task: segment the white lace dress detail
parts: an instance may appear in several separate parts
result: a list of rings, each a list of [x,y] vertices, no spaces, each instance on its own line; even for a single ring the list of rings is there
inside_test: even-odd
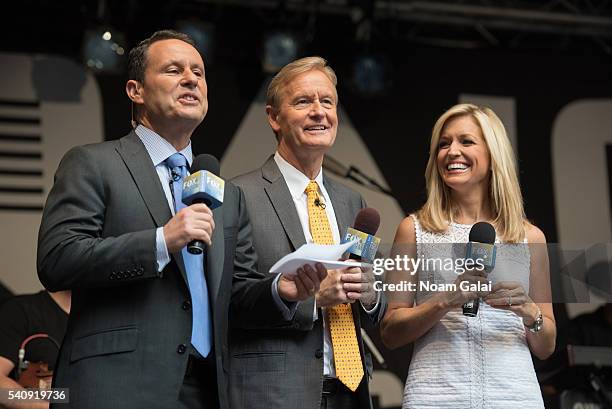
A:
[[[403,409],[442,408],[463,409],[489,409],[544,408],[541,395],[521,318],[511,312],[492,308],[482,302],[477,317],[465,317],[460,309],[451,311],[415,343],[403,398]],[[422,258],[451,257],[464,257],[471,226],[452,223],[446,233],[438,234],[423,230],[417,218],[412,215],[415,225],[418,256]],[[489,276],[493,283],[504,281],[520,281],[527,293],[529,289],[530,257],[526,239],[524,244],[504,244],[498,247],[495,267]],[[456,280],[456,272],[437,269],[418,269],[418,278],[435,284],[452,283]],[[418,291],[416,298],[417,305],[422,302],[431,294]]]

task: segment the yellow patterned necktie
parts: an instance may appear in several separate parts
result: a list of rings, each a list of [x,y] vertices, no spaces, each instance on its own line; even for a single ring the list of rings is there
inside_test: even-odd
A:
[[[352,391],[356,390],[364,375],[362,362],[356,335],[356,331],[350,304],[345,303],[327,309],[337,378]],[[318,184],[314,181],[310,181],[306,189],[310,232],[315,243],[322,244],[335,244],[325,209],[325,205],[321,200],[318,193]]]

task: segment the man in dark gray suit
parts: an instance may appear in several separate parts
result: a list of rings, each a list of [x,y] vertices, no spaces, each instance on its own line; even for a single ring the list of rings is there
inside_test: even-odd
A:
[[[230,307],[251,326],[284,325],[285,319],[279,306],[307,298],[310,294],[290,279],[273,288],[272,281],[256,271],[256,258],[251,239],[251,229],[242,192],[230,183],[225,184],[223,205],[213,211],[203,204],[181,205],[182,181],[192,160],[190,137],[207,113],[208,105],[203,60],[188,36],[171,31],[159,31],[130,51],[129,79],[126,91],[134,106],[137,126],[130,134],[118,140],[75,148],[69,151],[62,160],[46,204],[39,234],[38,267],[40,280],[49,290],[73,289],[72,311],[56,369],[53,386],[70,388],[70,407],[81,409],[227,408],[228,367],[227,328]],[[193,240],[202,240],[208,245],[204,255],[190,255],[184,248]],[[316,288],[326,272],[310,270],[299,272]]]
[[[230,347],[232,358],[230,380],[230,400],[232,408],[296,409],[301,408],[371,408],[368,381],[372,368],[370,356],[364,351],[360,328],[378,324],[385,312],[386,302],[373,289],[373,273],[357,268],[329,271],[315,297],[291,306],[284,313],[292,319],[291,325],[275,329],[257,329],[231,328]],[[308,57],[293,62],[282,69],[269,84],[267,96],[267,116],[278,142],[277,151],[261,168],[232,180],[244,191],[248,210],[252,217],[254,246],[258,255],[260,272],[266,273],[277,260],[308,242],[321,235],[311,217],[312,205],[322,208],[330,230],[330,242],[338,243],[358,212],[366,204],[358,193],[328,178],[322,172],[323,157],[335,140],[338,122],[337,109],[336,75],[321,57]],[[355,352],[358,369],[357,382],[348,382],[339,373],[337,352],[342,349],[330,335],[330,310],[343,303],[350,303],[354,328],[350,329],[359,347]],[[291,276],[279,275],[274,280],[280,285]],[[235,318],[230,315],[230,327]]]

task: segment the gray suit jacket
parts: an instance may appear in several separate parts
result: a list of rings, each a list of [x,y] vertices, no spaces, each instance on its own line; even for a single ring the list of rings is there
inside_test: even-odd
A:
[[[118,140],[74,148],[64,156],[57,171],[54,185],[47,199],[39,234],[38,271],[42,283],[51,291],[72,289],[72,306],[67,330],[56,367],[54,387],[70,387],[70,407],[81,409],[98,408],[130,409],[177,408],[177,400],[185,372],[190,345],[192,314],[184,266],[180,253],[172,255],[172,260],[161,273],[157,271],[155,231],[172,217],[156,171],[144,146],[134,132]],[[271,296],[271,279],[257,272],[250,227],[242,192],[232,184],[226,183],[224,205],[214,210],[215,227],[212,239],[213,245],[207,249],[205,270],[213,318],[214,348],[217,370],[218,390],[222,408],[228,407],[227,392],[228,353],[227,332],[230,298],[246,315],[254,306],[259,313],[248,317],[252,325],[283,319]]]
[[[264,329],[249,328],[241,324],[239,317],[230,314],[230,348],[231,360],[230,383],[230,408],[301,409],[320,408],[323,378],[323,331],[322,318],[313,323],[314,299],[299,304],[293,321],[280,327]],[[268,274],[269,269],[279,259],[306,243],[295,206],[286,183],[274,160],[271,156],[261,168],[236,178],[232,181],[244,191],[248,210],[252,220],[254,245],[259,258],[259,269],[262,274]],[[366,204],[358,193],[324,176],[323,182],[332,202],[341,234],[352,224],[356,213]],[[367,380],[371,375],[372,367],[370,355],[364,351],[361,335],[358,330],[358,338],[366,376],[357,391],[361,408],[371,408]],[[376,313],[372,315],[365,314],[359,302],[352,305],[356,328],[375,326],[385,313],[386,305],[384,298]]]

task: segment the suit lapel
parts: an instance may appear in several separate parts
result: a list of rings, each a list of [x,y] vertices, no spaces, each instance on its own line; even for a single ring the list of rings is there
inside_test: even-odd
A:
[[[347,228],[353,224],[353,220],[351,220],[351,210],[347,203],[347,197],[341,193],[334,181],[326,177],[325,172],[323,175],[323,183],[328,193],[333,206],[340,235],[341,242],[342,241],[346,232]]]
[[[163,189],[159,180],[159,177],[151,161],[149,154],[137,135],[132,132],[122,139],[116,149],[129,170],[140,193],[157,227],[163,226],[172,216],[171,212],[168,206]]]
[[[167,200],[157,173],[155,169],[148,153],[136,133],[132,132],[122,139],[116,149],[118,153],[128,168],[141,195],[157,227],[161,227],[165,225],[172,216],[171,210],[169,209]],[[183,278],[187,284],[187,278],[183,260],[180,252],[175,254],[172,254]]]
[[[223,214],[223,206],[221,206],[214,210],[213,211],[213,217],[215,221],[215,228],[212,237],[212,246],[208,246],[206,250],[206,265],[205,274],[211,298],[211,309],[216,305],[223,276],[224,255],[225,251],[224,246],[225,242],[224,237]]]
[[[285,181],[272,156],[266,162],[262,168],[262,177],[269,182],[269,185],[265,186],[265,190],[271,205],[275,211],[294,249],[296,249],[306,243],[304,235],[297,211],[290,192]]]

